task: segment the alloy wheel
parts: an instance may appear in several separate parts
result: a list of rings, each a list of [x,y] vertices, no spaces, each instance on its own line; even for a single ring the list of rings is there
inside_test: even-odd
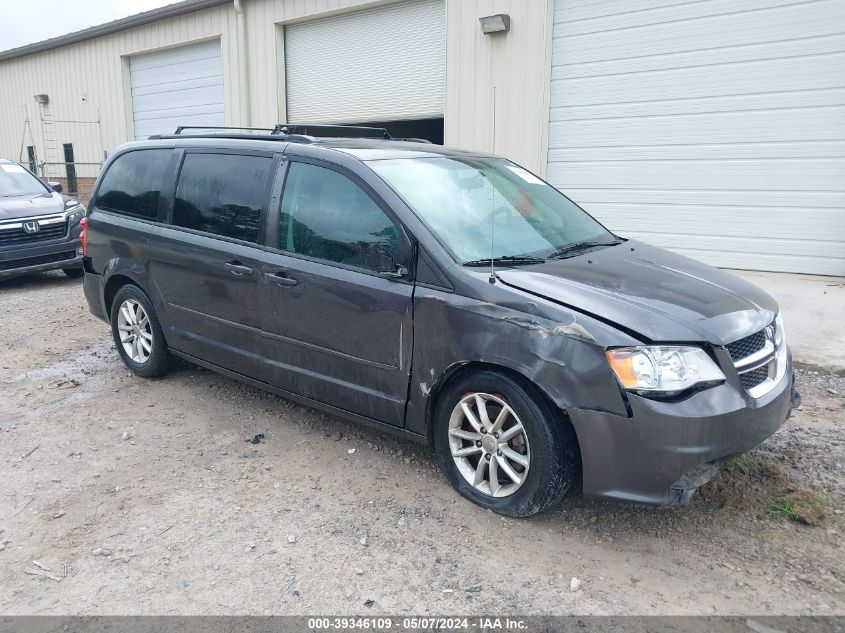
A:
[[[118,313],[118,322],[117,326],[121,343],[126,354],[133,361],[140,364],[147,362],[152,351],[153,337],[151,325],[149,317],[141,304],[132,298],[125,300],[120,306]]]
[[[460,473],[478,492],[495,497],[506,497],[515,493],[525,482],[530,464],[530,452],[527,434],[521,421],[514,411],[501,397],[486,393],[470,393],[464,395],[451,412],[448,431],[450,452]]]

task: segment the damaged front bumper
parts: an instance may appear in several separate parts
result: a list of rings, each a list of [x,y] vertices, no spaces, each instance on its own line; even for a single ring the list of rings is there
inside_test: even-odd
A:
[[[726,459],[757,446],[776,431],[800,402],[795,386],[790,360],[788,370],[778,384],[763,397],[754,400],[743,389],[727,383],[697,393],[679,402],[661,401],[628,394],[631,416],[627,417],[594,410],[576,409],[568,411],[578,437],[582,456],[584,497],[605,498],[656,505],[686,505],[696,489],[711,479]]]

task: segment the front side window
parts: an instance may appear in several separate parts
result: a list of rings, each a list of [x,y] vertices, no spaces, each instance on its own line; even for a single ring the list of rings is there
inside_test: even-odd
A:
[[[149,219],[156,219],[158,214],[158,204],[165,173],[172,153],[171,149],[149,149],[129,152],[118,157],[109,167],[100,186],[95,205],[100,208]]]
[[[480,157],[436,157],[368,161],[368,165],[397,192],[462,263],[498,257],[548,257],[574,244],[585,242],[612,242],[616,238],[584,211],[557,190],[522,168],[503,159]]]
[[[262,212],[267,200],[273,161],[268,157],[221,154],[198,154],[190,153],[185,156],[179,178],[173,212],[173,224],[221,236],[252,242],[258,242]]]
[[[346,176],[329,169],[309,164],[292,162],[288,172],[281,207],[278,247],[282,250],[332,262],[379,272],[395,272],[395,266],[406,263],[399,251],[402,244],[399,229],[364,190]]]
[[[0,197],[33,196],[48,195],[50,192],[46,186],[20,165],[13,163],[2,163],[0,166]]]

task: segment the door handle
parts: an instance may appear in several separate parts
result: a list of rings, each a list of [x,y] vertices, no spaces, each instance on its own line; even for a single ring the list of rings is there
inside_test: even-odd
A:
[[[269,279],[272,283],[283,286],[293,286],[298,284],[298,280],[292,277],[288,276],[286,272],[281,270],[264,273],[265,277]]]
[[[235,261],[227,262],[223,265],[230,273],[236,276],[251,275],[255,272],[253,268],[249,266],[247,266],[236,260]]]

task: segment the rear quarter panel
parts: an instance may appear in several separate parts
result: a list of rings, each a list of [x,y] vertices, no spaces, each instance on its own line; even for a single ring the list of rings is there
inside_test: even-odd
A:
[[[148,270],[150,238],[161,230],[155,223],[113,213],[95,208],[89,211],[87,236],[89,265],[90,270],[103,277],[102,288],[114,275],[121,275],[130,279],[143,290],[151,299],[163,325],[165,324],[166,306],[161,295],[149,275]],[[104,309],[110,310],[107,304]]]

